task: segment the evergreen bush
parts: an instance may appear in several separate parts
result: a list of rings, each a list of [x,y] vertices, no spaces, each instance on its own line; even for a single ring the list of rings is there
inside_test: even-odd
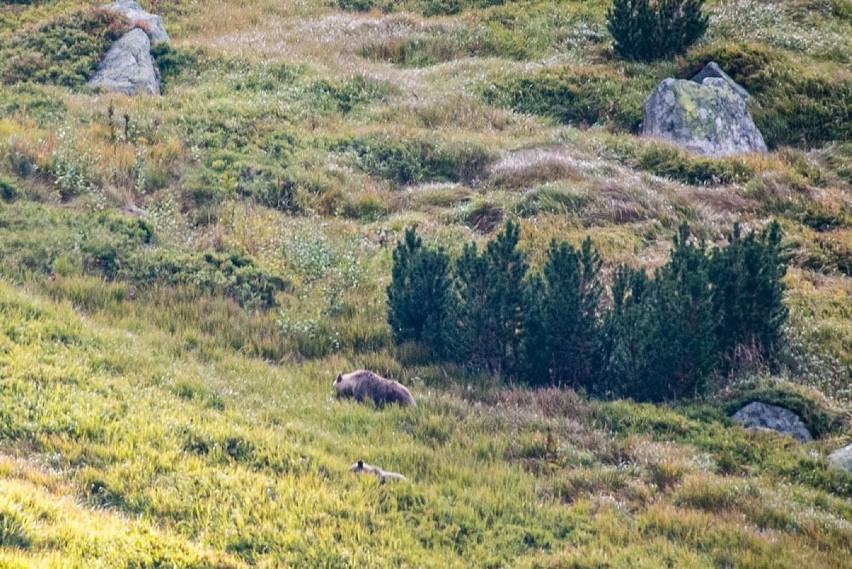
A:
[[[426,249],[411,228],[394,251],[393,282],[388,289],[390,322],[396,343],[411,341],[423,343],[437,360],[450,361],[500,377],[513,377],[534,386],[569,385],[603,397],[628,397],[643,401],[661,401],[697,397],[708,393],[712,378],[756,370],[754,364],[772,363],[783,343],[783,329],[788,313],[783,301],[785,265],[779,225],[743,236],[737,225],[730,235],[728,247],[708,250],[704,243],[695,241],[686,222],[677,230],[668,262],[650,278],[643,270],[622,266],[616,269],[608,299],[600,277],[602,261],[588,238],[579,250],[566,243],[552,242],[542,272],[530,276],[524,253],[518,250],[519,226],[510,220],[503,231],[480,252],[474,243],[466,244],[452,271],[447,254],[441,249]]]
[[[388,302],[388,319],[396,344],[411,341],[421,342],[431,347],[436,354],[443,354],[443,329],[448,307],[450,282],[449,269],[449,256],[441,249],[424,248],[421,239],[416,232],[416,228],[406,228],[403,240],[398,243],[393,253],[392,282],[387,288]]]
[[[486,370],[498,376],[516,373],[521,361],[521,343],[525,309],[525,278],[528,267],[523,253],[517,249],[520,229],[518,223],[509,221],[496,239],[489,242],[484,251],[478,252],[475,243],[468,244],[456,264],[456,272],[447,325],[447,336],[450,359],[468,364],[477,369]]]
[[[552,384],[591,388],[597,375],[598,309],[603,288],[599,276],[602,261],[588,237],[579,251],[567,243],[551,242],[547,261],[541,274],[530,278],[528,289],[525,357],[527,365],[526,376],[531,384]]]
[[[620,58],[647,62],[669,57],[683,53],[705,33],[708,27],[709,17],[702,12],[703,0],[615,0],[607,13],[607,27],[614,40],[613,48]]]

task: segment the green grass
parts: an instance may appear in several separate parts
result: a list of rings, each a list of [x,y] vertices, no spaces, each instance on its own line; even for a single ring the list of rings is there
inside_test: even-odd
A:
[[[82,86],[107,38],[75,14],[98,3],[62,1],[3,4],[0,14],[0,68],[30,61],[29,76],[5,73],[0,100],[0,565],[14,567],[661,567],[849,567],[852,478],[828,468],[825,455],[849,442],[852,362],[849,134],[847,107],[850,20],[842,2],[707,4],[714,17],[707,37],[678,61],[628,65],[613,58],[603,21],[607,2],[548,1],[261,2],[142,2],[164,16],[173,44],[155,54],[167,87],[161,97],[94,96]],[[427,244],[445,246],[453,256],[471,239],[484,243],[507,217],[521,220],[521,246],[537,268],[552,237],[578,245],[589,234],[605,258],[605,278],[619,262],[653,270],[667,257],[672,232],[684,219],[707,242],[718,242],[736,221],[756,228],[777,217],[784,223],[791,262],[786,301],[792,313],[780,377],[721,380],[728,388],[705,401],[656,406],[589,400],[569,390],[530,391],[427,362],[419,345],[394,346],[385,315],[393,244],[412,223]],[[711,57],[753,93],[752,112],[774,150],[766,155],[712,160],[634,137],[645,97],[664,76],[688,77]],[[416,409],[380,409],[334,398],[330,383],[337,373],[362,367],[402,380],[419,400]],[[819,439],[803,446],[773,434],[745,432],[726,416],[734,404],[757,397],[800,411]],[[405,475],[409,482],[383,485],[347,471],[358,458]]]

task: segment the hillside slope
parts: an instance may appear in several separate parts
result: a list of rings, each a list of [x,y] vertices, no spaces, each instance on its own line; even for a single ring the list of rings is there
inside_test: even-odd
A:
[[[650,65],[614,60],[604,22],[607,2],[404,0],[141,2],[164,17],[173,45],[156,52],[165,87],[162,97],[127,97],[94,91],[84,85],[107,45],[126,24],[94,10],[98,3],[52,0],[0,5],[0,565],[12,567],[852,567],[852,476],[828,468],[826,456],[852,438],[852,117],[852,12],[843,0],[707,3],[712,22],[707,36],[680,59]],[[604,258],[607,276],[618,262],[651,269],[664,263],[676,227],[687,220],[697,236],[717,244],[737,221],[752,229],[779,219],[790,255],[786,297],[789,341],[774,376],[764,369],[730,382],[707,400],[658,405],[589,400],[567,389],[527,390],[453,366],[430,365],[419,346],[395,346],[385,315],[393,244],[412,223],[427,241],[457,254],[465,241],[485,242],[511,217],[521,223],[521,245],[533,266],[540,266],[551,237],[577,243],[590,235]],[[644,98],[665,76],[686,77],[713,58],[753,93],[752,112],[771,153],[716,161],[635,137]],[[730,404],[754,388],[804,404],[818,439],[804,445],[770,433],[746,433],[725,415]],[[362,366],[399,379],[412,388],[418,407],[379,409],[333,398],[331,384],[337,373]],[[347,471],[358,458],[405,475],[409,481],[383,485]]]

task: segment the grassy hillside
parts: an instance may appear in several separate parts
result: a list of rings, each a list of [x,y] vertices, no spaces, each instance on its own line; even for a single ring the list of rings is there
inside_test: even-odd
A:
[[[825,456],[852,441],[852,73],[852,12],[843,0],[707,3],[712,20],[707,36],[680,59],[653,64],[623,63],[611,54],[603,1],[404,0],[141,2],[164,17],[174,44],[155,53],[165,82],[163,96],[134,98],[93,91],[84,85],[105,47],[128,23],[93,10],[99,3],[50,0],[0,5],[0,567],[852,567],[852,477],[828,468]],[[415,222],[424,240],[458,253],[464,241],[486,241],[510,217],[521,221],[521,246],[538,267],[553,236],[577,244],[590,235],[604,258],[607,275],[620,262],[650,269],[664,263],[676,227],[686,220],[698,236],[716,244],[736,221],[751,229],[779,219],[790,255],[786,299],[790,314],[781,370],[721,381],[712,398],[659,406],[587,399],[569,390],[528,391],[451,366],[430,366],[418,346],[394,347],[385,312],[393,243]],[[753,93],[752,113],[772,149],[768,155],[713,160],[635,137],[644,98],[665,76],[686,77],[712,58]],[[382,409],[334,399],[330,384],[338,372],[366,367],[402,380],[419,400],[416,409]],[[803,445],[769,433],[746,433],[726,416],[734,405],[756,397],[797,409],[818,439]],[[384,485],[346,471],[357,458],[405,474],[410,481]]]

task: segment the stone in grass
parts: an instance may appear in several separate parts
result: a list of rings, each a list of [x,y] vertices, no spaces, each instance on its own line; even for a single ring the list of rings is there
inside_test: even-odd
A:
[[[722,79],[711,77],[704,79],[702,85],[688,80],[667,79],[661,82],[645,103],[643,121],[640,135],[670,141],[698,154],[714,157],[728,156],[752,152],[766,152],[767,148],[762,136],[747,110],[745,101]]]
[[[737,83],[714,62],[712,61],[705,65],[703,69],[690,80],[699,84],[703,84],[704,80],[710,78],[716,78],[721,79],[736,93],[747,103],[750,99],[750,95],[744,88]]]
[[[850,444],[828,455],[828,461],[830,466],[832,467],[846,472],[852,474],[852,444]]]
[[[170,39],[166,31],[162,17],[145,11],[138,3],[132,0],[119,0],[105,6],[104,9],[120,13],[126,16],[131,23],[136,25],[141,29],[147,33],[152,43],[163,42],[169,42]]]
[[[732,420],[742,425],[749,430],[773,430],[792,437],[801,442],[813,440],[811,435],[802,421],[795,413],[784,408],[759,402],[752,402],[742,408],[732,416]]]
[[[160,81],[159,72],[150,52],[150,40],[144,31],[136,28],[126,34],[116,42],[111,47],[100,64],[93,78],[89,81],[90,85],[97,86],[110,91],[114,91],[132,95],[139,93],[158,94],[160,90]]]

